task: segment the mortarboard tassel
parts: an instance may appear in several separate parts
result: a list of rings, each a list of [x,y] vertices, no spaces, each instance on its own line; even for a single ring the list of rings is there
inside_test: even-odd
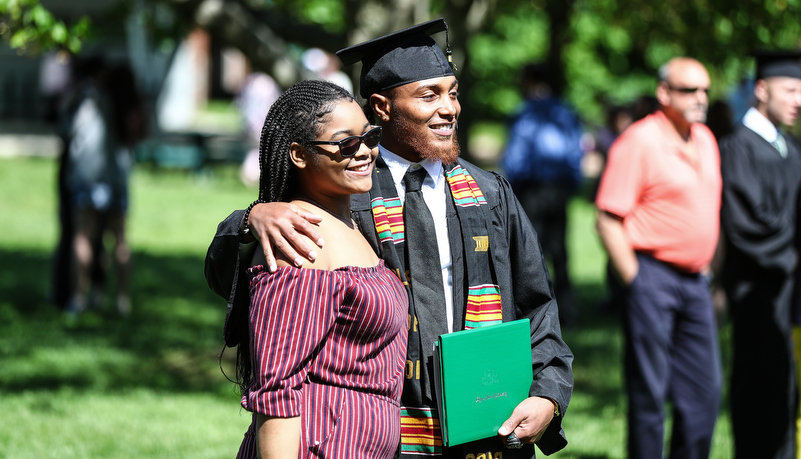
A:
[[[450,47],[449,40],[449,36],[448,34],[449,30],[447,25],[448,24],[443,21],[445,25],[446,41],[446,56],[447,60],[454,72],[458,70],[452,59],[452,53]]]

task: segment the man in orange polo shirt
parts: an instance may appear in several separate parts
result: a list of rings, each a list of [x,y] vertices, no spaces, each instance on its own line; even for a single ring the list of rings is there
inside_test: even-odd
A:
[[[631,126],[612,144],[596,200],[599,236],[608,253],[612,271],[623,287],[625,344],[625,375],[628,400],[628,452],[630,458],[661,458],[664,432],[664,407],[667,400],[673,401],[673,429],[670,447],[670,458],[703,458],[708,456],[719,405],[721,374],[714,310],[706,275],[717,244],[721,195],[720,157],[715,138],[704,124],[708,103],[709,75],[702,64],[691,58],[674,58],[661,68],[656,94],[660,109]]]

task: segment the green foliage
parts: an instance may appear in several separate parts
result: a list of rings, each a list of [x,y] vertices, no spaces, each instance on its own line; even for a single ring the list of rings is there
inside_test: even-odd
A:
[[[569,32],[561,50],[566,82],[565,96],[589,123],[602,123],[605,105],[627,103],[642,95],[653,96],[658,67],[674,56],[685,55],[697,58],[707,66],[712,80],[712,99],[721,98],[732,85],[748,75],[753,66],[750,54],[756,48],[798,48],[801,44],[801,0],[748,0],[737,2],[723,0],[650,2],[646,0],[578,0],[564,3],[563,8],[570,8]],[[516,71],[526,62],[544,59],[549,46],[548,33],[552,20],[539,2],[520,1],[504,5],[498,13],[498,20],[470,39],[471,70],[478,80],[471,89],[470,100],[484,115],[497,119],[512,110],[520,98],[516,91]]]
[[[52,49],[64,49],[76,54],[80,51],[84,41],[89,37],[90,26],[91,20],[84,15],[74,24],[68,25],[62,20],[56,18],[37,0],[0,0],[0,34],[8,43],[10,47],[22,53],[28,52],[35,54]]]
[[[330,31],[337,32],[342,31],[345,26],[346,6],[347,0],[276,0],[272,1],[266,1],[258,8],[263,9],[278,8],[285,12],[297,17],[310,24],[316,24],[325,29]]]
[[[290,1],[289,3],[295,8],[302,13],[303,17],[314,23],[336,30],[340,29],[343,24],[344,5],[339,2],[335,2],[328,0],[305,0],[301,1]]]
[[[801,0],[700,0],[696,2],[632,0],[540,0],[490,1],[489,11],[481,16],[473,14],[472,5],[479,12],[484,4],[474,0],[431,0],[419,3],[414,9],[381,1],[329,0],[248,0],[243,3],[258,14],[279,16],[299,25],[318,27],[330,34],[373,35],[377,25],[391,22],[379,15],[419,16],[421,10],[428,9],[431,17],[447,15],[453,31],[469,31],[466,50],[453,50],[468,57],[462,71],[467,73],[463,106],[482,120],[499,121],[514,110],[521,98],[517,86],[517,77],[521,65],[556,55],[563,66],[557,74],[565,74],[564,95],[590,124],[602,123],[605,105],[627,103],[643,95],[652,96],[658,67],[673,56],[682,55],[696,57],[708,66],[713,83],[712,99],[723,98],[730,86],[749,74],[753,66],[750,54],[754,48],[791,48],[801,46]],[[54,17],[36,0],[0,0],[0,33],[12,47],[22,52],[33,52],[58,47],[76,52],[90,32],[89,19],[83,18],[71,26]],[[158,0],[122,0],[114,10],[116,23],[134,13],[147,26],[154,44],[169,46],[194,26],[195,9],[199,3]],[[299,44],[289,43],[288,53],[294,55]],[[98,31],[110,21],[101,21],[91,28]],[[263,52],[253,49],[254,57]]]
[[[469,97],[472,109],[484,113],[487,118],[498,119],[512,112],[521,99],[517,83],[520,68],[529,62],[543,58],[547,49],[548,21],[543,12],[529,8],[524,5],[506,15],[499,17],[486,33],[478,34],[470,38],[467,51],[471,60],[470,65],[471,74],[475,79]]]
[[[671,51],[657,46],[650,50],[654,57],[641,56],[635,50],[636,37],[624,26],[606,23],[603,18],[589,11],[575,11],[571,24],[574,38],[564,49],[564,63],[568,85],[565,95],[588,121],[599,122],[604,118],[603,106],[627,103],[652,90],[655,80],[654,75],[647,72],[643,61],[652,60],[659,62]]]
[[[588,111],[588,119],[596,118],[601,101],[617,102],[630,101],[638,95],[652,95],[658,67],[674,56],[685,55],[697,58],[707,66],[712,80],[712,99],[723,97],[730,86],[747,76],[751,65],[751,52],[758,48],[798,48],[801,44],[801,25],[797,20],[801,12],[801,4],[798,0],[782,1],[749,0],[738,2],[711,0],[695,2],[649,2],[642,0],[611,1],[607,0],[583,0],[575,10],[573,25],[573,41],[567,46],[566,61],[571,100]],[[589,78],[583,74],[587,67],[596,69]],[[610,40],[610,36],[620,36],[623,40]]]

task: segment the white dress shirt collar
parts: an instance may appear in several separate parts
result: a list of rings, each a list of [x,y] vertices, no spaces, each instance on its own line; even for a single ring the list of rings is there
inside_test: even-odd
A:
[[[744,116],[742,121],[743,125],[750,129],[762,137],[767,141],[772,144],[776,142],[779,132],[774,124],[755,108],[751,106]]]
[[[379,145],[380,152],[392,175],[394,182],[399,189],[403,189],[403,178],[410,165],[417,164],[426,169],[429,175],[424,182],[423,186],[426,186],[426,182],[431,181],[429,185],[433,188],[439,188],[440,182],[445,179],[442,170],[442,163],[438,160],[434,161],[427,159],[414,163],[390,151],[383,146]]]

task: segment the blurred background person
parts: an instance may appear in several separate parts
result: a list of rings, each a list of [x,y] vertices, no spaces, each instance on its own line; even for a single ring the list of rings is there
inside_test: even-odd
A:
[[[50,123],[57,123],[59,105],[64,94],[69,88],[73,77],[71,64],[73,57],[69,52],[62,50],[47,52],[49,53],[43,55],[40,62],[39,85],[40,94],[46,99],[46,110],[43,118]]]
[[[86,307],[97,308],[102,307],[105,290],[103,235],[109,231],[114,237],[114,257],[117,270],[117,284],[116,307],[122,315],[130,314],[129,270],[130,252],[125,237],[125,217],[128,207],[128,180],[133,162],[131,147],[145,136],[146,124],[144,105],[135,85],[133,74],[126,65],[109,69],[102,57],[91,57],[77,64],[75,86],[65,98],[60,123],[65,144],[65,186],[63,192],[68,193],[73,231],[71,243],[71,268],[69,272],[60,274],[70,278],[70,296],[65,308],[71,314],[81,313]]]
[[[349,92],[353,93],[353,85],[351,80],[345,72],[341,71],[341,62],[337,57],[330,53],[319,48],[310,48],[304,52],[301,58],[304,67],[313,73],[315,77],[335,83]]]
[[[733,359],[731,379],[731,410],[736,458],[792,458],[796,456],[795,436],[797,412],[797,388],[795,382],[790,303],[793,287],[793,272],[797,267],[797,255],[793,244],[796,233],[796,206],[801,174],[801,147],[782,129],[794,125],[801,109],[801,53],[774,52],[757,54],[757,74],[754,88],[755,104],[743,115],[742,126],[720,142],[723,184],[721,223],[725,242],[723,251],[722,282],[731,312],[733,328]],[[755,402],[755,394],[768,394]]]
[[[594,160],[596,164],[593,168],[593,175],[585,174],[585,179],[589,180],[588,189],[588,199],[593,203],[597,192],[598,182],[601,174],[606,163],[609,149],[618,136],[634,121],[633,108],[629,105],[613,105],[606,107],[605,124],[594,134],[594,149],[592,154],[596,156]],[[584,163],[588,161],[588,153],[585,153]]]
[[[749,78],[743,77],[732,87],[728,90],[727,98],[731,108],[733,124],[740,125],[745,114],[755,103],[754,94],[754,88],[755,82],[753,78]]]
[[[546,81],[548,70],[546,64],[527,64],[522,70],[520,78],[521,91],[525,99],[511,120],[510,135],[501,163],[505,174],[539,237],[545,257],[552,265],[552,277],[559,310],[560,322],[563,327],[575,326],[578,321],[578,309],[573,293],[569,274],[567,249],[565,240],[567,225],[567,206],[582,182],[581,163],[583,152],[581,142],[583,131],[580,121],[574,113],[552,90]]]
[[[653,113],[660,108],[659,103],[656,97],[648,95],[642,95],[636,99],[633,105],[633,118],[635,122]]]
[[[59,114],[59,126],[64,146],[60,176],[64,179],[59,189],[66,202],[67,221],[70,226],[69,230],[63,232],[62,243],[67,249],[68,269],[55,275],[68,279],[68,287],[64,308],[70,314],[77,314],[87,306],[87,298],[93,277],[98,288],[104,281],[98,258],[93,255],[100,252],[98,239],[99,215],[93,208],[109,206],[110,188],[103,181],[106,166],[110,161],[109,155],[112,151],[107,132],[111,117],[109,101],[104,86],[108,70],[105,60],[97,55],[76,59],[72,87],[67,90]],[[102,298],[102,291],[99,287],[90,298],[95,299]],[[56,269],[65,269],[63,265]]]
[[[712,132],[716,139],[719,141],[734,130],[734,126],[732,110],[730,104],[724,100],[718,99],[711,103],[709,107],[706,124]]]
[[[656,94],[660,109],[628,127],[612,146],[596,199],[598,233],[608,254],[613,275],[620,282],[624,308],[625,356],[624,360],[626,391],[628,398],[628,457],[646,459],[663,458],[665,403],[671,400],[674,412],[669,457],[679,459],[709,457],[718,410],[721,387],[721,371],[714,311],[707,276],[718,240],[721,179],[718,147],[713,135],[705,125],[710,81],[705,67],[693,58],[673,58],[660,69]]]
[[[798,257],[801,256],[801,190],[799,190],[796,206],[796,232],[794,245],[796,253],[796,266],[793,281],[794,283],[791,304],[791,310],[793,329],[794,351],[796,374],[796,386],[799,388],[797,393],[801,393],[801,285],[801,270],[798,265]],[[801,401],[796,422],[796,445],[797,457],[801,457]]]
[[[59,85],[57,89],[50,88],[52,84],[46,83],[39,84],[49,88],[47,92],[48,97],[53,99],[48,103],[54,107],[48,107],[48,117],[54,118],[61,143],[58,155],[57,175],[58,223],[58,241],[53,255],[51,271],[51,300],[58,309],[66,309],[73,294],[73,248],[74,230],[72,200],[69,191],[67,174],[69,169],[69,143],[68,122],[69,114],[73,112],[80,101],[80,82],[89,76],[80,74],[86,66],[76,66],[72,55],[66,53],[63,64],[66,68],[67,75]],[[42,63],[43,68],[50,70],[51,64],[49,59]],[[54,113],[50,114],[51,109]]]
[[[98,229],[101,242],[104,234],[109,233],[113,236],[114,242],[113,255],[117,276],[116,306],[120,314],[127,315],[131,312],[130,279],[130,264],[131,254],[126,235],[126,223],[129,206],[129,181],[134,161],[133,148],[148,136],[148,124],[147,113],[143,98],[138,90],[133,72],[128,65],[122,64],[112,68],[109,73],[107,87],[111,104],[111,130],[110,135],[116,139],[107,179],[111,189],[111,199],[105,212],[101,212],[101,225]]]
[[[249,147],[247,154],[240,169],[240,178],[245,185],[255,187],[259,182],[259,156],[258,147],[263,123],[270,108],[281,93],[281,89],[272,77],[262,72],[253,72],[247,78],[235,101],[244,121]]]
[[[629,105],[615,105],[607,107],[606,111],[605,124],[596,135],[596,149],[606,158],[608,151],[612,144],[623,131],[634,121],[633,110]]]
[[[715,137],[718,142],[734,130],[733,115],[731,104],[724,100],[718,99],[710,104],[707,116],[706,124]],[[710,266],[710,276],[713,299],[713,303],[719,325],[723,321],[728,307],[724,288],[720,284],[720,274],[722,269],[723,257],[723,251],[724,238],[719,236],[717,249]]]

